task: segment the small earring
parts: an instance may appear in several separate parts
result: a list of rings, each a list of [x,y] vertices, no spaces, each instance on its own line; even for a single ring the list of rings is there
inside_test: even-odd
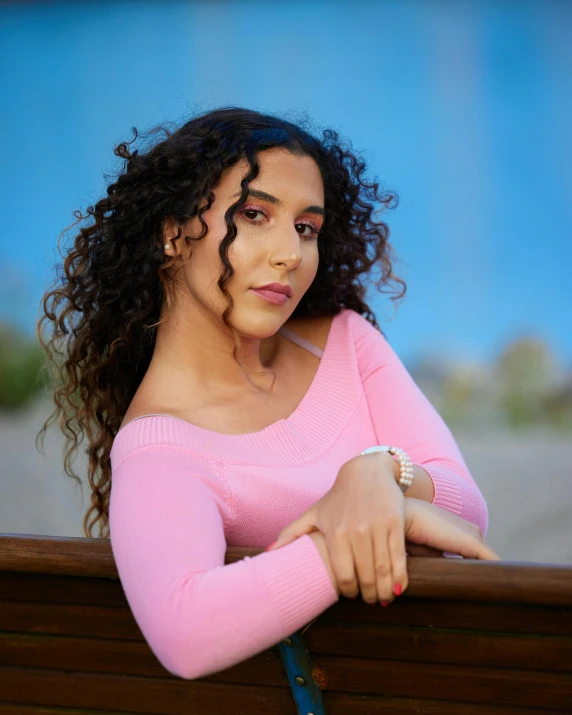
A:
[[[171,248],[171,244],[170,243],[166,243],[164,246],[165,249],[168,250]]]

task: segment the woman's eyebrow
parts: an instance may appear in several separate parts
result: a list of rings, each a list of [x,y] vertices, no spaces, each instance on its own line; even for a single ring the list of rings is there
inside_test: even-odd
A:
[[[266,192],[255,189],[249,189],[248,195],[268,202],[280,206],[284,203],[278,198]],[[311,205],[302,210],[305,212],[309,212],[316,213],[325,218],[325,212],[322,207],[315,205]],[[232,195],[232,198],[240,196],[241,192]]]

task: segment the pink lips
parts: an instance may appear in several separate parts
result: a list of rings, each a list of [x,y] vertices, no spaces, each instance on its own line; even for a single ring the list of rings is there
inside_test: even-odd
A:
[[[254,293],[268,302],[274,304],[281,305],[285,303],[289,300],[289,296],[284,293],[280,293],[273,290],[263,289],[251,289]]]
[[[293,293],[291,286],[288,284],[282,284],[278,282],[274,282],[255,288],[255,290],[269,290],[285,294],[289,297],[291,297]]]

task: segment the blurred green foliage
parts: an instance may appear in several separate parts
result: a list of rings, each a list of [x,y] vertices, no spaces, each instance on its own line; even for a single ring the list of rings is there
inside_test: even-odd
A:
[[[24,406],[45,387],[42,377],[42,371],[46,361],[45,351],[36,339],[27,338],[11,326],[0,324],[0,408],[7,409],[16,409]]]
[[[572,403],[570,389],[570,382],[566,383],[560,374],[555,357],[543,341],[532,337],[524,337],[508,345],[502,352],[495,365],[496,381],[498,385],[497,404],[504,414],[509,425],[516,430],[531,424],[542,424],[557,427],[564,427],[571,424],[568,420],[572,415]]]
[[[473,362],[452,364],[437,356],[425,356],[411,372],[419,386],[439,412],[446,424],[452,428],[465,428],[471,430],[485,430],[506,429],[517,432],[533,427],[541,427],[553,431],[572,432],[572,372],[561,369],[555,356],[543,340],[535,336],[525,336],[509,341],[490,366]]]

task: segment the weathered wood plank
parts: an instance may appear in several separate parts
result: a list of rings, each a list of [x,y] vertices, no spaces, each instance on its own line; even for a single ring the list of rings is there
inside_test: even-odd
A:
[[[0,715],[101,715],[103,712],[106,715],[124,715],[124,713],[110,710],[104,711],[97,711],[88,709],[68,708],[56,708],[22,704],[6,704],[0,703]],[[132,715],[144,715],[140,714],[132,713]]]
[[[321,655],[313,658],[314,666],[322,669],[326,676],[326,691],[351,692],[357,694],[383,695],[387,697],[407,697],[425,699],[443,699],[497,705],[561,709],[566,710],[572,702],[572,675],[560,673],[521,671],[426,663]]]
[[[570,715],[570,710],[552,710],[532,708],[512,707],[504,705],[498,706],[440,700],[423,700],[415,698],[388,698],[376,696],[359,696],[343,693],[334,693],[326,692],[323,696],[325,708],[327,715]]]
[[[227,703],[233,703],[237,710],[244,709],[248,712],[293,712],[290,688],[201,680],[191,681],[170,677],[161,678],[41,669],[25,669],[1,667],[0,672],[0,691],[2,699],[9,702],[55,706],[121,710],[170,715],[193,712],[193,708],[211,708]],[[560,674],[523,672],[388,661],[321,656],[314,664],[324,670],[327,680],[324,696],[337,692],[392,698],[411,698],[423,700],[442,700],[444,696],[451,702],[499,706],[520,707],[524,713],[528,707],[540,709],[567,711],[572,700],[572,678]]]
[[[128,608],[128,604],[119,579],[54,575],[38,573],[0,571],[0,600],[12,600],[63,604],[67,603],[124,608]]]
[[[163,667],[145,642],[116,641],[93,638],[89,639],[0,633],[0,666],[11,667],[44,668],[56,670],[135,675],[145,677],[162,677],[182,681],[179,677],[173,675]],[[266,685],[270,684],[289,687],[285,671],[277,648],[264,651],[232,667],[209,676],[205,680],[220,682]]]
[[[378,624],[406,625],[499,631],[572,636],[572,608],[563,606],[549,606],[513,603],[494,603],[475,601],[459,601],[447,598],[438,600],[414,598],[405,595],[398,598],[388,607],[384,608],[367,604],[359,597],[355,600],[343,598],[322,614],[319,620],[341,622],[354,622]]]
[[[558,565],[499,562],[459,559],[430,559],[419,557],[408,557],[408,570],[410,578],[409,595],[413,597],[463,599],[560,605],[572,605],[572,567]],[[18,571],[64,575],[86,575],[101,578],[118,578],[109,539],[91,539],[76,537],[59,537],[36,535],[0,534],[0,571]],[[227,550],[225,562],[229,563],[261,553],[260,549],[232,547]]]
[[[70,635],[90,637],[122,639],[140,641],[145,640],[130,610],[126,608],[117,608],[64,604],[50,604],[10,601],[0,601],[0,631],[12,631],[34,633]]]
[[[572,672],[572,639],[504,634],[481,634],[469,631],[450,631],[439,629],[366,626],[315,622],[305,633],[306,644],[313,658],[319,658],[321,654],[419,662],[537,671]],[[140,675],[162,675],[166,673],[143,638],[136,640],[105,639],[93,631],[88,638],[72,637],[71,631],[64,637],[36,633],[0,632],[0,664],[102,672],[123,672]],[[278,650],[275,646],[254,657],[253,661],[271,659],[271,653],[279,664]]]
[[[144,678],[127,675],[100,674],[38,669],[0,668],[0,696],[5,702],[59,707],[70,707],[159,715],[184,715],[214,713],[218,715],[225,713],[238,715],[241,711],[250,715],[295,715],[296,711],[290,687],[257,686],[186,680],[178,678]]]
[[[572,672],[572,638],[504,633],[494,633],[452,629],[411,626],[387,626],[324,622],[316,621],[304,634],[307,647],[315,658],[322,654],[350,656],[473,666],[482,666],[520,670],[538,670]]]
[[[342,693],[324,693],[324,699],[328,715],[569,715],[570,711],[529,708],[525,709],[502,706],[493,706],[437,700],[401,699],[377,697],[358,696]],[[0,703],[0,715],[103,715],[125,715],[124,711],[104,710],[96,710],[73,708],[45,707],[30,705],[6,704]],[[224,706],[217,705],[216,715],[244,715],[244,711],[237,708],[235,702]],[[204,715],[203,712],[188,710],[186,715]],[[131,715],[145,715],[143,714],[130,711]]]
[[[387,608],[365,604],[359,597],[354,600],[343,598],[320,616],[321,620],[343,621],[384,624],[423,625],[428,626],[572,636],[572,607],[525,604],[496,603],[448,599],[433,599],[413,598],[406,593]],[[0,572],[0,601],[5,600],[39,603],[89,605],[130,610],[120,583],[116,580],[84,577],[56,576],[17,572]]]

